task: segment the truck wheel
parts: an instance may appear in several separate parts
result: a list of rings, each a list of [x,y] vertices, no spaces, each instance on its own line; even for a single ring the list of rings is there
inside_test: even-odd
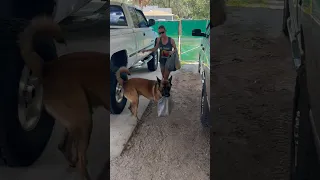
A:
[[[288,0],[284,0],[283,16],[282,29],[282,30],[286,37],[287,35],[288,37],[288,33],[287,20],[289,18],[290,14]]]
[[[153,53],[152,56],[153,58],[147,63],[148,69],[149,71],[153,71],[157,70],[159,59],[159,51],[157,51]]]
[[[123,110],[126,105],[127,99],[124,97],[123,90],[122,86],[117,82],[115,74],[112,72],[110,72],[110,110],[112,114],[120,114]],[[126,75],[122,74],[121,75],[122,79],[126,80],[128,79]]]
[[[309,114],[310,110],[308,94],[306,79],[306,73],[302,72],[297,78],[296,83],[293,112],[292,127],[291,153],[291,180],[309,179],[311,180],[320,178],[318,170],[319,168],[319,164],[317,160],[317,154],[313,136],[311,123]]]
[[[207,98],[206,91],[205,83],[203,83],[202,88],[201,105],[201,114],[200,118],[202,126],[205,127],[211,127],[211,123],[209,121],[209,110]]]
[[[42,98],[43,90],[36,77],[33,77],[29,69],[24,64],[23,60],[20,56],[19,47],[18,49],[12,40],[6,48],[7,54],[3,61],[5,65],[3,77],[3,88],[2,88],[4,97],[3,100],[4,106],[0,109],[1,113],[4,117],[0,119],[0,161],[4,164],[10,166],[27,166],[32,164],[39,158],[51,136],[52,131],[54,124],[54,119],[47,113],[42,104]],[[47,44],[42,44],[43,50],[48,48]]]

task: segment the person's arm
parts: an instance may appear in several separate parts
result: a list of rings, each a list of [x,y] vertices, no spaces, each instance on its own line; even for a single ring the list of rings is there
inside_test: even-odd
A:
[[[175,52],[176,50],[177,52],[177,48],[174,40],[171,38],[171,42],[173,49],[174,50],[170,52],[171,54]]]
[[[211,15],[211,21],[212,27],[215,27],[224,24],[224,23],[226,20],[226,9],[225,0],[213,0],[211,3],[211,9],[210,7]]]
[[[152,52],[156,51],[159,47],[160,38],[157,38],[157,42],[155,47],[151,49],[145,50],[140,51],[142,52],[142,53],[150,51]]]

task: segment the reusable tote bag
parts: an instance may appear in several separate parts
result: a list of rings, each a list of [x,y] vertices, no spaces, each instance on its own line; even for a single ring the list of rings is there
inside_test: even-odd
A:
[[[176,50],[173,54],[169,55],[169,56],[166,63],[166,68],[170,71],[175,71],[181,68],[181,65],[177,51]]]

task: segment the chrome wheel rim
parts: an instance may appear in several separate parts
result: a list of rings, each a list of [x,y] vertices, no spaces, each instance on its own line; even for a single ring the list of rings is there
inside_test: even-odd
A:
[[[119,103],[123,100],[124,93],[123,90],[123,88],[118,82],[116,86],[116,91],[115,98],[118,104]]]
[[[19,82],[18,99],[18,118],[22,128],[27,131],[33,130],[35,128],[39,121],[42,109],[43,88],[39,81],[39,78],[32,76],[31,71],[25,66],[22,71],[21,77]]]

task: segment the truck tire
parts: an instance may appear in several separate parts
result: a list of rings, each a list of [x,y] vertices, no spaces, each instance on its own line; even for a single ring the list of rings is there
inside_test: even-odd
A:
[[[202,87],[201,104],[201,113],[200,117],[201,123],[203,127],[211,127],[211,123],[208,121],[210,121],[209,116],[209,110],[207,98],[206,91],[205,83],[203,83]]]
[[[159,52],[157,51],[155,51],[152,55],[153,58],[147,63],[148,69],[149,71],[153,71],[157,70],[158,66],[159,58]]]
[[[282,29],[282,30],[284,34],[284,35],[288,37],[289,35],[287,24],[287,19],[289,18],[290,14],[288,0],[284,0],[283,16]]]
[[[123,94],[123,89],[119,83],[117,82],[116,77],[114,72],[110,71],[110,110],[112,114],[120,114],[123,110],[126,105],[127,101]],[[127,80],[127,75],[121,74],[122,79]]]
[[[291,152],[291,167],[290,180],[304,180],[302,179],[314,180],[319,179],[319,168],[320,168],[315,144],[314,143],[314,137],[312,131],[312,129],[309,112],[310,113],[309,97],[307,87],[306,77],[306,73],[303,69],[296,81],[295,93],[294,102],[293,112],[292,127]]]
[[[18,166],[28,166],[32,164],[40,157],[50,138],[54,124],[54,119],[47,113],[42,104],[42,86],[36,84],[36,77],[31,80],[30,71],[25,67],[23,59],[22,59],[14,37],[10,38],[7,37],[5,49],[1,49],[6,52],[0,54],[3,65],[2,82],[3,85],[1,94],[3,97],[3,103],[0,110],[2,116],[0,120],[0,163],[13,167]],[[47,57],[41,57],[46,60],[53,59],[57,57],[53,40],[43,39],[43,41],[36,43],[35,49],[40,55],[44,55]],[[30,116],[35,116],[32,121],[26,121],[27,118],[21,118],[26,117],[24,113],[31,111],[32,109],[34,110]],[[27,105],[27,101],[34,106]],[[28,111],[26,107],[29,107]],[[41,50],[39,51],[39,46]]]

